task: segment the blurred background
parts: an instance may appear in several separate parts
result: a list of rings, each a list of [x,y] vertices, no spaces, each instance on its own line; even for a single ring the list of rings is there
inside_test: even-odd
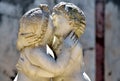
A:
[[[16,49],[16,42],[19,25],[19,20],[24,13],[29,10],[36,7],[41,3],[45,3],[49,5],[50,9],[52,9],[54,5],[62,1],[69,2],[73,3],[82,9],[86,16],[86,18],[87,24],[85,33],[84,33],[80,39],[80,41],[83,47],[84,54],[85,71],[88,75],[90,77],[91,81],[120,81],[120,42],[119,44],[120,38],[119,32],[120,30],[120,13],[119,15],[120,9],[120,1],[118,0],[105,0],[107,1],[101,0],[53,0],[0,0],[0,81],[12,81],[16,75],[17,73],[15,66],[19,57],[19,53]],[[105,40],[100,40],[100,45],[99,42],[96,44],[96,37],[104,39]],[[100,46],[102,41],[103,45],[104,46]],[[100,2],[102,4],[96,4]],[[96,50],[96,47],[98,47],[98,50]],[[101,26],[100,27],[101,24],[105,24]],[[98,80],[96,78],[99,76]],[[105,79],[100,79],[101,77]]]

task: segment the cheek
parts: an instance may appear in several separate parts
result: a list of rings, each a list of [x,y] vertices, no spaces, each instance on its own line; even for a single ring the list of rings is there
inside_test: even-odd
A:
[[[53,22],[54,26],[57,27],[58,25],[58,21],[57,20]]]
[[[55,17],[53,22],[54,26],[58,26],[62,24],[62,19],[58,18],[60,17]]]

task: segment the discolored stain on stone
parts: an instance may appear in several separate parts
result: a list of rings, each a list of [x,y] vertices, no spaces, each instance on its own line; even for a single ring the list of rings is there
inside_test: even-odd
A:
[[[0,14],[0,24],[2,20],[2,14]],[[1,27],[1,26],[0,25],[0,27]]]
[[[111,76],[112,74],[112,72],[110,72],[109,71],[108,76]]]
[[[9,15],[7,12],[3,12],[5,13],[0,14],[0,24],[2,24],[2,25],[0,30],[4,32],[0,32],[0,37],[7,37],[3,40],[0,39],[0,54],[1,56],[0,61],[1,59],[3,60],[1,63],[0,62],[0,66],[3,66],[0,69],[0,81],[11,81],[9,80],[4,80],[8,78],[12,79],[13,80],[17,72],[15,70],[15,72],[11,69],[15,69],[15,68],[11,66],[14,64],[19,55],[18,51],[15,50],[15,43],[14,43],[16,39],[15,39],[14,35],[18,35],[17,34],[16,32],[18,31],[17,28],[16,28],[19,23],[15,21],[19,20],[19,18],[11,14],[11,12],[9,12]],[[88,23],[87,21],[87,26],[85,34],[84,34],[81,39],[83,47],[86,48],[91,48],[86,50],[92,50],[93,47],[94,49],[94,0],[91,1],[87,0],[63,0],[64,1],[71,2],[75,4],[85,11],[86,16]],[[30,10],[32,5],[32,8],[38,6],[38,4],[43,3],[47,3],[50,7],[61,1],[61,0],[11,0],[0,0],[1,2],[5,3],[5,6],[9,9],[10,4],[13,12],[14,10],[16,15],[17,13],[19,16],[20,16],[24,14],[29,8]],[[92,70],[94,70],[94,65],[93,61],[94,58],[93,56],[96,54],[90,54],[90,52],[89,51],[87,55],[85,51],[85,56],[87,56],[88,60],[87,58],[88,70],[89,68],[91,69],[86,72],[90,72],[88,74],[93,77],[91,77],[92,81],[94,81],[94,73],[96,73]],[[21,9],[21,13],[19,13],[19,15],[16,11],[16,9],[18,5],[19,5]],[[1,69],[5,70],[3,75],[3,70],[1,73]],[[12,72],[16,73],[14,74],[8,74]],[[89,66],[89,64],[91,65],[92,63],[92,66]],[[6,62],[6,59],[9,60]],[[93,58],[92,60],[91,57],[93,57]],[[18,11],[20,11],[19,8]],[[8,11],[10,10],[5,10]],[[90,62],[88,61],[91,60]],[[4,7],[3,9],[5,9]],[[52,3],[53,2],[55,3]],[[10,42],[11,41],[13,42]],[[3,56],[5,57],[2,57]],[[7,67],[8,66],[10,67]]]

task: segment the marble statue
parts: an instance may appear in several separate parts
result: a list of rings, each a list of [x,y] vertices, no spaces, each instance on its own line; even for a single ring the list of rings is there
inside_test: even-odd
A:
[[[61,2],[60,3],[54,6],[53,11],[51,16],[47,5],[43,4],[42,4],[37,8],[31,10],[26,13],[23,16],[20,21],[20,26],[19,30],[17,43],[17,47],[20,52],[20,57],[18,62],[16,66],[19,72],[18,75],[18,79],[17,81],[63,81],[90,81],[85,79],[84,79],[83,75],[82,75],[84,71],[83,62],[82,48],[79,42],[78,43],[78,39],[84,32],[86,23],[84,14],[81,9],[71,3]],[[52,50],[54,54],[54,58],[49,54],[47,54],[46,49],[46,45],[48,45]]]

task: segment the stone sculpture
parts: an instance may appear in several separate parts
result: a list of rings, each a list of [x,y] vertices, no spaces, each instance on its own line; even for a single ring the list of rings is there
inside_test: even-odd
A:
[[[82,48],[79,42],[78,43],[78,38],[84,33],[85,27],[86,21],[85,23],[85,18],[84,14],[81,9],[71,3],[61,2],[60,3],[56,5],[53,9],[52,15],[51,16],[47,5],[43,4],[40,5],[39,8],[36,8],[29,11],[24,15],[23,16],[20,21],[20,27],[19,31],[18,36],[17,46],[21,53],[20,58],[17,64],[17,68],[19,71],[18,77],[18,81],[66,81],[86,81],[82,75],[84,71],[83,68],[83,63]],[[52,50],[54,54],[55,58],[46,53],[46,45],[48,45]]]

